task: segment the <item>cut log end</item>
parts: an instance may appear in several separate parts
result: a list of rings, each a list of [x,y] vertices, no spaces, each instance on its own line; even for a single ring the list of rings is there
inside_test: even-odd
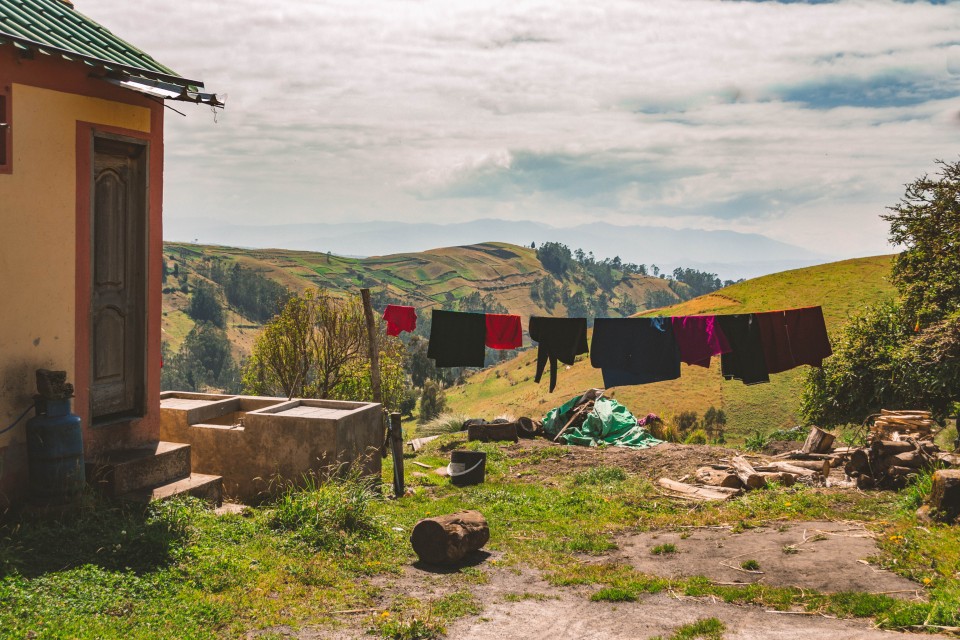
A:
[[[410,540],[412,545],[420,560],[428,564],[451,564],[461,560],[469,553],[483,547],[489,539],[489,526],[484,516],[478,511],[469,510],[421,520],[414,526]]]

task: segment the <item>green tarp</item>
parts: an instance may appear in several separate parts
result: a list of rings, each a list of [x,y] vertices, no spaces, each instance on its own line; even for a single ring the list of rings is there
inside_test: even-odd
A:
[[[586,446],[610,445],[637,448],[648,448],[663,442],[655,438],[643,427],[637,425],[637,420],[626,407],[615,400],[602,397],[597,400],[581,425],[575,428],[571,427],[558,440],[566,444]],[[555,436],[570,419],[572,410],[581,396],[577,395],[564,404],[548,412],[543,421],[543,429],[548,435]]]

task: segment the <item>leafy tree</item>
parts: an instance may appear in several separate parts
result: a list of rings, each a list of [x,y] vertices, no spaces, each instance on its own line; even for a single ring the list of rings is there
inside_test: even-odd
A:
[[[673,293],[669,291],[657,289],[647,293],[645,301],[647,308],[657,308],[672,305],[678,301],[678,297]]]
[[[890,207],[891,213],[882,217],[890,223],[890,240],[906,248],[893,261],[892,279],[899,289],[906,316],[923,324],[939,320],[960,307],[960,162],[952,163],[937,161],[941,171],[932,178],[925,175],[906,186],[905,194],[898,204]]]
[[[240,388],[239,372],[232,354],[230,342],[224,330],[211,323],[197,323],[188,334],[179,351],[175,354],[171,352],[167,343],[163,343],[163,367],[161,371],[161,386],[164,390],[209,391],[236,393]]]
[[[619,313],[624,317],[631,316],[637,312],[638,308],[635,302],[629,298],[625,297],[621,299],[619,308],[618,309]]]
[[[252,354],[243,371],[244,391],[257,395],[284,395],[288,397],[343,399],[362,401],[371,399],[369,348],[364,315],[359,297],[337,298],[321,290],[291,297],[281,313],[268,323],[257,339]],[[391,410],[398,409],[405,393],[405,348],[398,338],[386,336],[384,324],[380,321],[377,328],[380,351],[380,376],[384,404]]]
[[[446,399],[444,390],[438,383],[432,380],[427,380],[424,385],[420,400],[420,411],[419,422],[424,423],[437,417],[446,409]]]
[[[187,313],[195,322],[202,322],[209,323],[221,328],[225,328],[225,318],[223,308],[212,285],[203,280],[199,280],[194,288]]]
[[[545,242],[535,251],[538,259],[546,270],[558,276],[563,276],[570,268],[573,262],[571,251],[566,245],[556,242]]]

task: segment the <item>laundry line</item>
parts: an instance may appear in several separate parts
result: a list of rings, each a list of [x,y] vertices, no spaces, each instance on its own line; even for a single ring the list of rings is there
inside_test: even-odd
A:
[[[721,357],[721,372],[724,378],[750,384],[769,382],[769,375],[804,365],[821,367],[823,359],[832,354],[821,306],[752,313],[614,318],[595,318],[591,345],[587,345],[587,318],[531,316],[528,323],[529,336],[538,346],[536,384],[541,381],[546,365],[550,363],[550,391],[555,390],[558,361],[572,366],[577,356],[590,353],[592,367],[601,369],[605,387],[646,384],[680,378],[680,362],[708,368],[714,355]],[[522,323],[519,315],[463,312],[433,309],[428,354],[439,367],[484,367],[485,348],[514,349],[522,345]],[[416,325],[416,309],[389,304],[384,314],[390,336],[405,330],[412,331]]]

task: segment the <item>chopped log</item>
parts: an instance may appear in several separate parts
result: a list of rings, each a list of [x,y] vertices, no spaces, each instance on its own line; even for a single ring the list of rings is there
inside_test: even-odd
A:
[[[930,465],[931,458],[920,453],[920,452],[915,451],[897,454],[891,457],[892,459],[892,465],[908,467],[916,469]]]
[[[763,477],[759,475],[750,463],[742,456],[735,456],[729,461],[734,472],[747,489],[756,489],[764,487],[766,483]]]
[[[790,473],[798,477],[810,479],[817,475],[824,475],[823,473],[794,465],[788,462],[782,461],[771,461],[770,463],[759,468],[765,471],[774,471],[772,472],[782,471]],[[829,465],[826,464],[827,474],[829,474]]]
[[[940,452],[936,453],[934,457],[941,463],[951,466],[960,466],[960,454],[948,452]]]
[[[715,486],[738,489],[742,487],[740,479],[735,475],[726,471],[719,470],[709,467],[701,467],[696,472],[695,477],[698,483],[706,485]]]
[[[831,467],[830,461],[824,459],[822,460],[796,460],[792,459],[788,461],[783,461],[783,464],[787,464],[793,467],[807,469],[821,474],[822,475],[828,475]]]
[[[727,500],[741,494],[742,490],[722,487],[691,485],[682,483],[666,478],[659,478],[658,483],[664,488],[686,496],[699,501],[720,501]]]
[[[917,474],[919,469],[901,466],[892,465],[885,469],[885,473],[890,476],[899,477]]]
[[[786,487],[792,486],[796,481],[796,476],[790,473],[782,471],[776,472],[758,472],[764,478],[767,483],[776,483]]]
[[[835,439],[835,436],[815,426],[813,426],[804,443],[800,450],[803,454],[818,453],[825,453],[829,452]]]
[[[867,449],[859,449],[852,452],[849,460],[844,468],[846,475],[853,477],[864,475],[870,475],[871,469],[869,454]]]
[[[518,431],[516,422],[508,422],[506,423],[498,423],[472,424],[468,426],[468,440],[484,442],[507,441],[518,442]]]
[[[930,411],[922,410],[895,410],[881,409],[881,416],[913,415],[920,416],[928,418],[932,415]]]
[[[950,522],[956,519],[960,511],[960,470],[936,470],[932,477],[932,484],[929,499],[929,503],[939,519]]]
[[[462,559],[470,552],[481,549],[489,539],[489,526],[483,515],[479,511],[468,510],[447,515],[423,519],[417,522],[412,531],[410,541],[420,560],[429,564],[443,564],[454,563]]]
[[[900,441],[884,440],[879,440],[871,443],[870,449],[873,454],[878,456],[883,455],[893,455],[901,453],[915,451],[919,448],[929,454],[933,454],[940,449],[931,441],[922,441],[916,442],[909,440]]]

